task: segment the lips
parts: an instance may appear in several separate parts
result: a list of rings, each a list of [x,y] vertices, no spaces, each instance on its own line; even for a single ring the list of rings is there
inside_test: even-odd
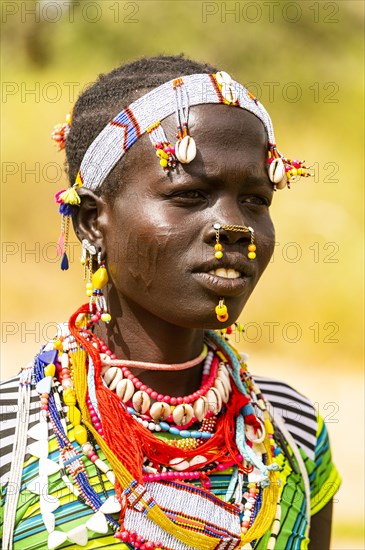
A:
[[[193,276],[201,285],[217,294],[227,296],[237,296],[246,291],[249,280],[255,273],[255,263],[250,263],[241,256],[229,256],[227,255],[223,261],[217,261],[215,258],[193,270]]]

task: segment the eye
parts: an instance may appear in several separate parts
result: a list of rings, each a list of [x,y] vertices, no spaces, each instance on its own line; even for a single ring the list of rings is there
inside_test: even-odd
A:
[[[270,205],[270,201],[267,197],[259,196],[247,196],[242,198],[242,203],[255,205],[260,206],[265,206],[269,207]]]
[[[205,196],[201,191],[197,190],[188,190],[186,191],[180,191],[175,193],[171,195],[171,198],[176,201],[185,202],[194,202],[203,201],[205,200]]]

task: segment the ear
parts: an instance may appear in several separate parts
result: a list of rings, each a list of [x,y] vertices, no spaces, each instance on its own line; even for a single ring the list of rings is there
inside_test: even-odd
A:
[[[101,217],[105,214],[107,209],[105,201],[90,190],[82,187],[77,190],[81,199],[81,203],[76,214],[73,218],[73,225],[75,233],[80,242],[84,239],[86,239],[104,254],[105,251],[104,240],[100,222]]]

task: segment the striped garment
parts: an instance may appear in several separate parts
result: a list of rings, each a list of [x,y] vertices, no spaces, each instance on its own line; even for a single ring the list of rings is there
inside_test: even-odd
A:
[[[311,492],[311,514],[315,514],[329,502],[338,489],[340,482],[338,473],[332,462],[327,430],[322,419],[318,417],[310,401],[285,383],[266,378],[255,377],[256,382],[269,403],[269,409],[274,418],[277,413],[283,418],[302,455],[309,477]],[[307,527],[305,494],[303,480],[300,474],[293,470],[292,465],[284,455],[279,455],[281,470],[281,525],[276,544],[276,550],[302,550],[307,548],[306,527]],[[40,512],[39,496],[32,493],[27,489],[27,484],[38,476],[38,459],[27,454],[24,466],[17,513],[13,549],[18,550],[44,550],[48,548],[47,541],[48,536]],[[2,505],[6,495],[17,409],[17,396],[19,377],[17,376],[0,384],[2,406],[1,459]],[[91,509],[77,499],[70,491],[60,477],[59,472],[49,476],[49,494],[58,498],[62,505],[55,511],[56,529],[67,532],[86,521],[93,516]],[[217,498],[221,502],[222,514],[230,512],[223,500],[229,484],[231,469],[211,476],[211,485],[212,499]],[[92,549],[111,548],[118,543],[121,550],[126,550],[132,547],[115,539],[110,529],[104,536],[88,530],[89,540],[85,548]],[[84,461],[90,481],[96,491],[104,498],[114,495],[114,489],[103,473],[103,478],[107,495],[102,493],[102,487],[94,465],[89,461]],[[39,397],[32,386],[31,399],[31,411],[29,428],[37,423],[39,416]],[[197,479],[190,483],[195,496],[203,502],[208,498]],[[50,433],[49,458],[57,462],[59,454],[55,436]],[[179,509],[173,511],[155,498],[172,520],[178,515],[191,510]],[[266,550],[269,533],[251,546],[258,550]],[[191,549],[170,536],[170,547],[179,550]],[[68,540],[59,548],[81,548]],[[211,520],[211,516],[207,515],[206,523],[211,529],[218,528]],[[79,448],[72,435],[72,426],[69,424],[70,439],[78,450]],[[128,521],[138,523],[139,518],[130,516]],[[100,457],[105,460],[102,452],[98,450]],[[29,437],[28,444],[34,441]],[[193,501],[188,499],[189,506]],[[156,487],[155,492],[160,490]]]

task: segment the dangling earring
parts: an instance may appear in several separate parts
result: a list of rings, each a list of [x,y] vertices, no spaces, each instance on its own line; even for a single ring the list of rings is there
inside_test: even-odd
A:
[[[227,307],[224,303],[224,298],[220,298],[219,303],[215,308],[215,312],[217,316],[218,321],[223,322],[227,321],[228,319],[228,312]]]
[[[105,262],[101,259],[101,251],[98,252],[97,258],[99,267],[95,273],[93,271],[93,258],[96,254],[96,248],[86,238],[82,242],[82,253],[81,262],[84,266],[84,277],[87,281],[86,286],[86,295],[91,298],[89,302],[90,312],[93,313],[96,306],[97,314],[101,319],[101,320],[107,323],[111,320],[111,316],[107,310],[107,304],[102,290],[108,281],[108,274],[105,266]]]
[[[214,226],[213,226],[216,231],[216,243],[214,246],[215,254],[214,254],[217,259],[221,259],[223,256],[223,248],[219,241],[220,239],[220,234],[219,232],[221,227],[219,223],[215,223]]]
[[[250,227],[248,227],[251,237],[251,242],[248,246],[248,257],[250,260],[254,260],[256,257],[256,246],[254,243],[254,230]]]
[[[86,296],[91,297],[93,293],[92,275],[93,273],[93,258],[96,254],[96,250],[95,246],[90,243],[87,239],[82,239],[82,250],[81,263],[84,268],[84,280],[86,280]]]

